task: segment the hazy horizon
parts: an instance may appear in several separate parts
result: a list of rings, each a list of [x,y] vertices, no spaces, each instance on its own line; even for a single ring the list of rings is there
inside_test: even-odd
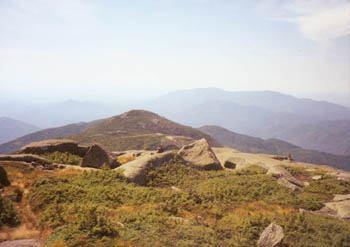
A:
[[[215,87],[231,91],[256,91],[269,90],[300,97],[305,97],[350,106],[350,6],[350,2],[345,0],[328,0],[312,1],[292,0],[288,1],[274,0],[264,1],[260,0],[242,1],[181,0],[97,1],[88,1],[5,0],[0,3],[0,86],[3,99],[41,101],[87,100],[91,101],[140,100],[153,98],[171,91],[183,89]]]

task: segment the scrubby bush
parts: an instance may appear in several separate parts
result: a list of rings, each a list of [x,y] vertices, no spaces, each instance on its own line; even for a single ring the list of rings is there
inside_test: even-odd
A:
[[[63,243],[69,246],[114,246],[155,247],[159,246],[180,247],[200,246],[215,247],[223,246],[242,247],[255,247],[260,234],[266,226],[275,221],[283,227],[286,235],[280,246],[313,246],[317,247],[336,246],[332,241],[340,246],[347,246],[350,232],[348,223],[322,216],[312,216],[296,213],[300,207],[313,210],[319,209],[328,197],[322,193],[314,192],[295,192],[278,184],[276,178],[266,174],[266,170],[254,166],[239,172],[229,171],[203,171],[174,162],[150,170],[147,175],[147,186],[139,186],[127,181],[120,170],[104,170],[85,172],[78,176],[42,178],[34,183],[28,198],[34,210],[39,213],[40,226],[44,229],[54,229],[48,241],[48,246],[55,246]]]
[[[55,151],[55,152],[43,154],[41,156],[56,163],[67,164],[76,165],[80,165],[82,159],[80,156],[76,155],[66,152],[61,152]]]
[[[16,226],[20,224],[20,219],[15,209],[10,201],[4,198],[0,195],[0,228],[5,225],[12,227]]]
[[[322,179],[310,182],[310,185],[305,188],[306,191],[314,193],[318,193],[331,195],[336,194],[345,194],[350,193],[350,182],[341,180],[337,180],[337,178],[330,176],[324,176]]]

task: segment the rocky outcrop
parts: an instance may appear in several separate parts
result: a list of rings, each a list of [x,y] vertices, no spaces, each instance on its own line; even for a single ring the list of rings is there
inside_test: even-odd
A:
[[[37,155],[31,154],[15,154],[13,155],[0,155],[0,161],[16,161],[20,162],[33,163],[44,166],[51,165],[52,163],[51,161],[41,157]]]
[[[304,185],[302,182],[297,179],[285,169],[283,167],[279,166],[272,166],[268,168],[267,174],[271,174],[277,178],[278,179],[278,183],[289,188],[293,190],[301,190]]]
[[[42,246],[39,240],[35,239],[24,239],[22,240],[17,240],[7,241],[0,243],[0,247],[40,247]]]
[[[105,164],[111,168],[117,168],[120,164],[115,160],[111,159],[108,153],[102,149],[99,145],[95,144],[91,146],[82,146],[71,140],[65,139],[51,139],[43,141],[31,143],[25,146],[16,152],[19,155],[34,155],[39,158],[44,159],[36,155],[57,152],[64,153],[68,153],[82,157],[82,161],[80,165],[83,167],[99,168]],[[26,160],[20,159],[14,160],[12,156],[9,160],[29,162],[32,162],[32,160]],[[38,162],[43,165],[42,162]]]
[[[127,163],[122,165],[117,169],[123,169],[124,176],[129,180],[129,181],[134,182],[140,185],[145,185],[147,181],[146,182],[146,178],[147,172],[151,169],[153,169],[173,160],[178,159],[176,160],[181,160],[181,158],[176,155],[177,154],[171,151],[168,151],[168,152],[153,154],[146,155],[136,160]]]
[[[190,163],[196,167],[199,168],[206,170],[219,170],[223,169],[220,163],[215,154],[212,150],[207,141],[204,138],[184,146],[178,151],[178,155],[180,156],[186,161]]]
[[[318,211],[318,213],[331,215],[345,220],[350,220],[350,194],[346,195],[335,195],[332,202],[325,203],[325,207]]]
[[[282,227],[273,222],[266,228],[265,229],[261,235],[258,241],[258,247],[273,247],[280,243],[284,237],[284,233]]]
[[[27,145],[23,147],[15,153],[20,154],[35,154],[40,155],[42,154],[56,152],[69,153],[83,157],[86,153],[88,151],[88,147],[82,146],[80,146],[75,142],[71,140],[65,139],[49,139],[51,140],[47,140],[38,142],[34,142]]]
[[[81,163],[81,167],[88,167],[95,168],[99,168],[104,165],[106,165],[112,168],[115,168],[116,164],[113,164],[114,167],[111,167],[112,163],[109,156],[99,145],[95,144],[91,146],[90,146],[83,159]]]
[[[1,163],[0,166],[0,189],[2,188],[10,185],[10,181],[8,179],[6,170],[1,166]]]

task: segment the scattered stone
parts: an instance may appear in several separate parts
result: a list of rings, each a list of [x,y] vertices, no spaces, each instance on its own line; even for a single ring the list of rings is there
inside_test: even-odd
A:
[[[152,155],[150,154],[146,155],[138,159],[124,164],[119,167],[118,169],[123,169],[124,176],[130,181],[134,182],[140,185],[145,185],[147,181],[146,180],[146,176],[148,171],[155,168],[167,163],[168,162],[172,160],[177,159],[181,160],[181,158],[177,156],[174,152],[170,151],[162,153]]]
[[[224,163],[224,168],[231,169],[236,169],[237,164],[235,163],[236,161],[236,159],[231,157],[232,158],[227,159]]]
[[[99,145],[95,144],[88,149],[88,150],[81,163],[81,167],[86,167],[99,168],[105,164],[105,165],[110,166],[112,162],[110,160],[109,156]],[[115,165],[114,163],[113,166]]]
[[[330,210],[334,212],[330,214],[343,219],[350,220],[350,200],[346,200],[344,201],[330,202],[325,204],[325,209],[321,209],[320,211],[327,210],[331,209]]]
[[[40,247],[42,246],[39,240],[35,239],[22,239],[24,240],[19,240],[7,241],[0,243],[0,247]]]
[[[273,222],[266,228],[265,229],[261,235],[258,241],[258,246],[261,247],[273,247],[280,243],[281,241],[284,237],[284,235],[282,227]]]
[[[339,194],[335,194],[337,195],[334,195],[333,201],[338,202],[336,201],[341,201],[350,200],[350,194],[343,195]]]
[[[206,140],[203,138],[199,140],[187,145],[183,146],[178,152],[179,155],[186,161],[194,165],[195,167],[200,168],[206,170],[219,170],[223,169],[219,161]]]
[[[330,215],[333,216],[346,220],[350,220],[350,194],[346,194],[348,195],[334,195],[333,202],[331,202],[325,203],[325,205],[321,210],[317,211],[317,213]]]
[[[306,187],[310,185],[310,183],[305,181],[306,182],[303,182],[304,187]]]
[[[165,150],[161,147],[163,146],[159,146],[157,149],[157,153],[163,153],[164,151]]]
[[[8,179],[6,170],[1,166],[1,163],[0,166],[0,188],[7,187],[5,186],[10,186],[11,184],[9,180]]]
[[[181,217],[172,216],[168,218],[177,222],[185,223],[189,223],[190,221],[191,220]]]
[[[315,180],[321,180],[322,178],[322,176],[320,175],[316,175],[318,176],[313,176],[312,179]]]
[[[180,190],[179,188],[175,186],[171,186],[171,189],[177,192],[181,192],[181,188]]]
[[[280,166],[272,166],[268,168],[267,174],[272,174],[276,177],[278,178],[278,183],[287,187],[293,190],[301,190],[304,185],[303,183],[290,174],[287,170]]]

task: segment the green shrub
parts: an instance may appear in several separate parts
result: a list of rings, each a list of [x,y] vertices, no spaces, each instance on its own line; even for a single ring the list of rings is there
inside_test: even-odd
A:
[[[312,181],[311,180],[310,185],[305,188],[305,191],[315,193],[326,194],[330,195],[337,194],[345,194],[350,193],[350,182],[341,180],[338,180],[334,177],[328,176],[326,176],[320,180]]]
[[[115,246],[155,247],[160,246],[181,247],[199,246],[216,247],[222,246],[243,247],[255,247],[261,233],[268,224],[275,221],[283,227],[286,235],[280,246],[313,246],[317,247],[332,246],[347,246],[349,238],[349,223],[333,218],[295,213],[300,207],[313,210],[320,209],[328,197],[325,193],[311,192],[295,192],[278,184],[276,178],[266,174],[265,170],[254,167],[237,172],[227,171],[202,171],[174,162],[149,171],[147,175],[147,187],[127,182],[120,170],[102,170],[86,172],[75,177],[53,177],[40,179],[34,183],[28,198],[34,210],[39,213],[40,226],[44,229],[53,229],[47,244],[65,243],[69,246]],[[253,205],[254,209],[249,210],[246,205]],[[180,188],[174,190],[171,186]]]
[[[0,230],[3,225],[11,226],[9,227],[14,227],[20,224],[20,219],[15,209],[10,201],[4,198],[0,195]]]
[[[80,156],[76,155],[66,152],[62,153],[62,152],[55,151],[55,152],[43,154],[41,156],[56,163],[67,164],[76,165],[80,165],[82,159]]]

